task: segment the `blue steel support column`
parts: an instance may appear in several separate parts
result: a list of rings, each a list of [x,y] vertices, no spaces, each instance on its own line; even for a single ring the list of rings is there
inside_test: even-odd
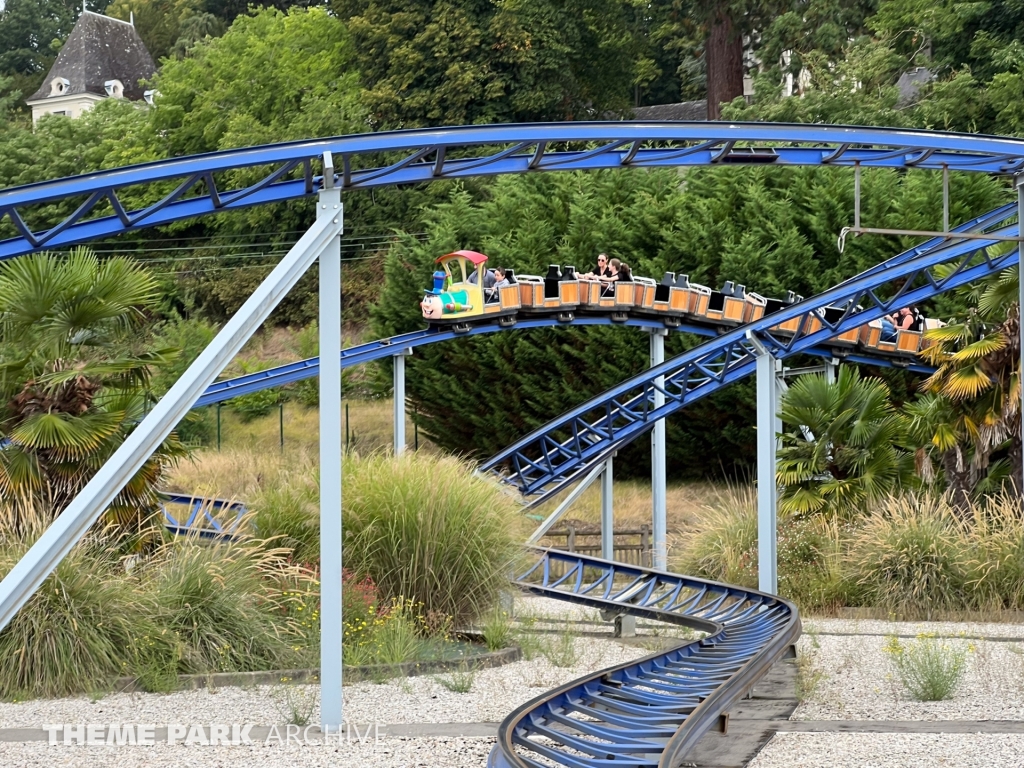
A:
[[[613,458],[609,457],[605,462],[602,478],[601,509],[601,530],[602,558],[606,560],[612,560],[614,555],[613,536],[614,527],[613,502]]]
[[[667,502],[666,479],[666,424],[664,419],[660,419],[656,423],[652,432],[652,470],[653,568],[663,570],[667,569]],[[665,344],[666,329],[652,329],[650,333],[650,362],[652,367],[660,365],[665,361]],[[662,390],[664,386],[664,377],[659,377],[655,380],[654,409],[662,407],[665,403],[665,396]]]
[[[394,455],[398,456],[404,453],[406,445],[405,416],[405,356],[412,353],[410,348],[392,356],[393,362],[394,434]]]
[[[776,494],[776,359],[766,350],[762,350],[756,360],[757,404],[757,479],[759,590],[773,594],[777,594],[777,523]]]
[[[339,731],[343,722],[342,661],[342,509],[341,367],[337,364],[321,366],[319,373],[319,397],[321,572],[321,728]],[[335,237],[322,253],[319,262],[319,348],[321,359],[339,361],[342,349],[340,237]],[[317,218],[343,219],[340,190],[326,187],[319,195]],[[333,168],[328,153],[325,157],[325,186],[333,187]]]

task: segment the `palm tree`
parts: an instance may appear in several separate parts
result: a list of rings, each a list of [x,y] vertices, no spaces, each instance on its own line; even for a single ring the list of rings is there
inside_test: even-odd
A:
[[[23,528],[36,514],[51,518],[60,512],[116,449],[143,415],[151,401],[148,388],[151,369],[171,361],[174,350],[146,350],[139,328],[159,298],[157,283],[139,264],[122,257],[101,260],[88,248],[77,248],[67,258],[45,253],[0,263],[0,499],[13,524]],[[116,498],[107,512],[107,520],[136,535],[143,530],[157,508],[156,486],[169,462],[184,454],[181,445],[173,437],[162,446]]]
[[[878,378],[862,378],[852,366],[843,366],[833,385],[820,375],[806,375],[797,380],[783,396],[780,416],[789,429],[782,434],[782,445],[777,454],[777,480],[781,488],[780,508],[783,512],[808,514],[826,511],[847,516],[884,495],[912,477],[913,458],[898,446],[904,437],[904,420],[890,403],[888,386]]]
[[[1017,270],[1015,266],[971,291],[969,296],[978,306],[970,308],[959,322],[927,331],[925,337],[931,344],[922,351],[922,357],[937,369],[921,386],[927,394],[907,407],[911,435],[931,448],[919,449],[918,465],[927,472],[930,462],[929,452],[937,452],[954,506],[967,513],[971,495],[985,479],[993,474],[992,453],[1007,446],[1011,480],[1020,493],[1023,483],[1019,373],[1019,309],[1017,303]]]

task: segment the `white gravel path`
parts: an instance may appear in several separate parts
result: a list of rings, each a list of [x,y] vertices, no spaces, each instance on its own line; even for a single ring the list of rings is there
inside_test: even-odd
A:
[[[797,650],[821,675],[809,699],[794,712],[793,719],[810,720],[1024,720],[1024,627],[1017,625],[963,625],[947,623],[921,623],[871,622],[869,631],[879,635],[839,636],[818,633],[853,630],[846,624],[830,620],[807,621]],[[906,695],[893,668],[890,655],[883,651],[888,635],[915,635],[921,633],[948,636],[962,635],[976,639],[940,639],[936,640],[967,650],[968,673],[952,700],[938,702],[916,702]],[[1022,636],[1021,642],[995,642],[976,638],[980,633],[1000,637]],[[901,639],[903,646],[915,644],[916,639]],[[865,631],[865,623],[859,623],[860,630]]]
[[[1024,765],[1024,736],[995,734],[861,734],[839,733],[785,733],[776,735],[767,747],[749,764],[749,768],[860,768],[1015,768]]]
[[[21,768],[173,768],[180,766],[201,766],[205,768],[293,768],[300,765],[311,768],[338,768],[343,765],[364,768],[484,768],[494,739],[468,738],[426,738],[402,739],[394,738],[371,744],[346,743],[340,746],[250,746],[208,747],[158,744],[150,747],[82,747],[48,746],[44,744],[0,743],[0,765]]]
[[[1024,720],[1024,625],[1006,624],[809,619],[804,621],[804,634],[798,644],[799,654],[820,676],[808,700],[796,709],[793,720],[887,720],[940,722],[946,720]],[[872,768],[988,768],[1024,766],[1024,734],[933,734],[777,733],[748,768],[811,768],[841,766]],[[942,640],[961,647],[970,647],[967,675],[952,700],[941,702],[916,702],[903,691],[884,647],[888,636],[894,635],[914,637],[899,641],[906,646],[922,634],[964,639]],[[986,641],[984,637],[1021,638],[1021,643]],[[844,633],[865,633],[849,637]]]

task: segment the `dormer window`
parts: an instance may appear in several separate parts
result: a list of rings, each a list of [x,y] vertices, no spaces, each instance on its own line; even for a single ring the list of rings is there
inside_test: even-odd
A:
[[[146,103],[151,106],[154,106],[154,100],[156,96],[160,95],[157,90],[145,90],[143,95]]]
[[[123,98],[123,85],[120,80],[113,79],[105,81],[104,86],[105,91],[108,96],[114,98]]]
[[[70,81],[63,77],[54,77],[50,83],[51,87],[50,94],[52,96],[57,96],[65,94],[68,90],[70,86]]]

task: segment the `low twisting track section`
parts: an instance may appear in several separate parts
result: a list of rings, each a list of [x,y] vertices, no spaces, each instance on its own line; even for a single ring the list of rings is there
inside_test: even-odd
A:
[[[500,724],[497,742],[488,759],[488,768],[539,768],[558,764],[575,768],[636,768],[652,766],[674,768],[736,700],[740,700],[800,636],[801,626],[795,606],[779,597],[744,588],[549,549],[530,549],[536,560],[514,581],[532,593],[621,614],[627,614],[692,628],[708,633],[705,638],[581,678],[546,693],[518,708]]]

